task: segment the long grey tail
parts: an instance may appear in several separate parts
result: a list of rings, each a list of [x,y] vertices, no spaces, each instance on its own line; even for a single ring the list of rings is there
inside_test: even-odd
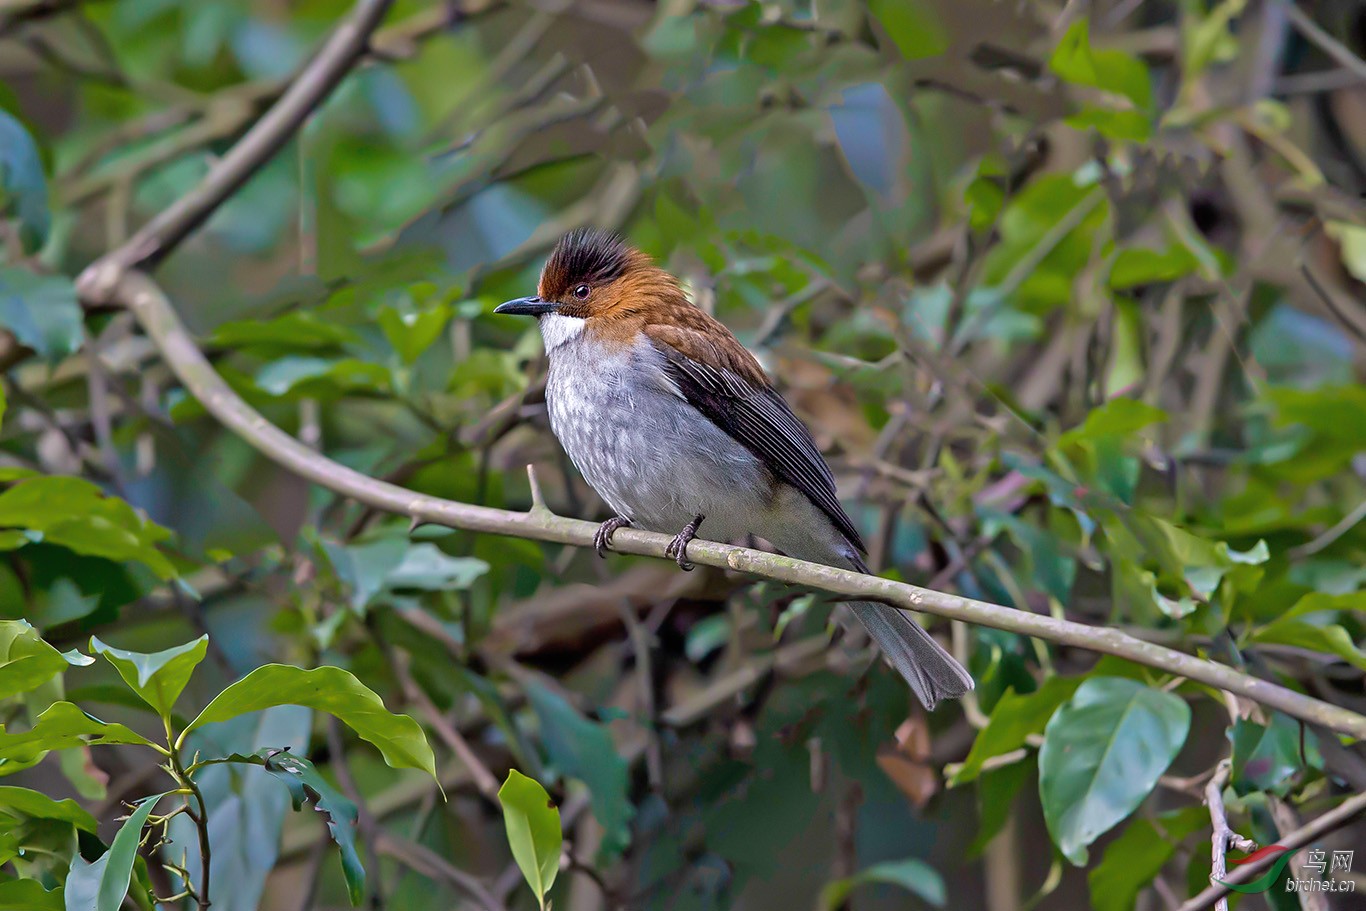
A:
[[[850,606],[855,616],[860,620],[886,657],[907,682],[918,700],[931,711],[941,699],[957,698],[974,688],[974,682],[968,671],[926,631],[902,611],[884,604],[865,602],[854,602]]]
[[[969,672],[923,628],[904,612],[884,604],[869,602],[853,602],[849,606],[888,660],[906,681],[919,701],[928,709],[934,709],[938,701],[959,697],[975,687]],[[864,573],[870,572],[853,547],[844,543],[834,552],[823,552],[826,547],[815,547],[809,538],[802,542],[792,541],[783,549],[793,556],[839,566],[847,566]]]

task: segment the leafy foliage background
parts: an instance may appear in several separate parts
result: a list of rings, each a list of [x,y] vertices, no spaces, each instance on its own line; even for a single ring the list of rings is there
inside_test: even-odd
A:
[[[1366,391],[1360,383],[1366,339],[1366,132],[1362,11],[1353,3],[942,1],[491,3],[395,3],[366,60],[276,156],[156,273],[220,371],[263,415],[336,460],[413,489],[465,502],[528,508],[530,463],[556,513],[606,517],[547,432],[535,330],[489,311],[533,286],[542,255],[561,233],[585,222],[617,228],[686,279],[695,297],[755,349],[818,438],[881,573],[1036,612],[1113,626],[1362,711]],[[979,681],[975,697],[926,716],[860,641],[828,639],[829,602],[782,586],[663,563],[408,524],[355,506],[279,470],[187,397],[127,314],[82,308],[70,277],[193,186],[278,94],[349,6],[340,2],[141,1],[0,4],[0,168],[6,214],[0,307],[7,407],[0,430],[0,613],[17,621],[1,661],[0,790],[0,894],[62,907],[116,837],[122,805],[168,787],[138,739],[180,730],[229,685],[268,663],[340,668],[425,729],[447,799],[418,760],[393,769],[344,713],[289,687],[257,685],[256,698],[297,702],[191,730],[185,751],[243,760],[202,769],[218,909],[334,907],[357,899],[393,908],[482,907],[471,882],[508,908],[533,906],[510,849],[498,784],[513,767],[542,783],[558,805],[568,860],[550,891],[557,908],[948,907],[952,908],[1169,908],[1208,884],[1210,846],[1202,786],[1224,758],[1233,827],[1264,845],[1366,785],[1362,756],[1333,732],[1121,660],[986,629],[944,629]],[[140,653],[186,644],[206,634],[179,696],[145,695],[91,637]],[[134,864],[132,898],[141,904],[195,836],[185,817],[168,822],[172,842]],[[123,731],[67,716],[69,749],[33,754],[39,714],[66,700]],[[314,812],[289,814],[290,796],[328,814],[357,892]],[[1326,848],[1360,842],[1360,827],[1324,838]]]

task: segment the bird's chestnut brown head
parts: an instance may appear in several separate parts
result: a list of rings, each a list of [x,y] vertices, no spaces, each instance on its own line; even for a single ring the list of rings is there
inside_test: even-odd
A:
[[[625,315],[665,295],[682,295],[677,283],[668,273],[654,265],[648,256],[631,247],[617,233],[582,227],[567,234],[555,246],[543,268],[536,296],[508,301],[495,309],[495,313],[541,316],[552,314],[580,319]]]

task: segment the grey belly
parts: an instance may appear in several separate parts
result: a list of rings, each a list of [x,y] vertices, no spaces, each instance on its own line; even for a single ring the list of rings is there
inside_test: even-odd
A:
[[[586,480],[616,512],[628,518],[640,528],[674,533],[698,514],[706,517],[700,535],[711,540],[734,540],[764,524],[762,517],[768,512],[773,488],[767,471],[744,447],[682,400],[663,389],[637,383],[623,383],[602,371],[591,377],[556,376],[553,365],[547,393],[552,429]]]

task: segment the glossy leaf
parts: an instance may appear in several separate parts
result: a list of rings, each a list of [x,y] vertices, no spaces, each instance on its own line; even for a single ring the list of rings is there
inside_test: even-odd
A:
[[[0,624],[0,699],[30,691],[45,683],[72,665],[84,666],[93,662],[88,657],[74,651],[65,655],[42,639],[37,630],[24,620],[2,620]]]
[[[853,876],[826,884],[820,895],[818,906],[823,911],[833,911],[845,904],[850,893],[859,885],[877,883],[900,886],[934,907],[944,907],[946,902],[946,889],[942,878],[938,872],[922,861],[912,858],[899,861],[889,861],[873,865]]]
[[[284,665],[271,664],[258,668],[226,688],[186,727],[187,732],[203,725],[227,720],[246,713],[280,705],[301,705],[335,716],[359,736],[379,749],[385,760],[391,767],[421,769],[436,777],[435,758],[420,726],[410,717],[389,712],[379,697],[347,671],[334,667],[323,667],[310,670]]]
[[[1232,743],[1232,787],[1239,795],[1262,791],[1285,795],[1299,784],[1312,767],[1321,766],[1322,761],[1316,735],[1311,731],[1302,731],[1300,722],[1280,712],[1272,712],[1268,724],[1262,725],[1248,719],[1238,719],[1228,734]]]
[[[1063,855],[1075,865],[1086,863],[1087,846],[1127,816],[1146,798],[1185,742],[1190,722],[1190,709],[1182,699],[1132,680],[1097,676],[1085,681],[1067,703],[1063,704],[1048,723],[1039,757],[1041,800],[1048,829]]]
[[[143,517],[124,501],[104,494],[96,485],[79,478],[59,476],[39,476],[20,480],[0,495],[0,527],[17,527],[41,534],[42,540],[66,547],[75,552],[117,561],[134,560],[144,564],[162,579],[172,578],[176,571],[155,545],[168,538],[169,531]]]
[[[131,744],[148,745],[152,742],[123,724],[102,722],[68,702],[57,702],[41,714],[31,730],[14,733],[0,730],[0,775],[15,771],[9,764],[30,763],[47,751],[83,745]]]
[[[73,859],[64,890],[66,911],[118,911],[127,895],[143,827],[154,806],[164,794],[142,799],[114,837],[107,852],[93,862],[87,862],[78,856]]]
[[[39,792],[25,788],[0,786],[0,816],[57,820],[69,823],[79,829],[94,834],[97,830],[97,823],[93,816],[72,799],[56,800]]]
[[[124,650],[108,646],[96,637],[91,637],[90,646],[93,651],[106,657],[115,667],[126,683],[150,706],[164,718],[169,717],[176,701],[186,686],[194,670],[207,654],[208,636],[204,635],[189,643],[150,654]]]
[[[515,861],[542,908],[546,908],[546,896],[555,882],[559,869],[563,838],[559,810],[554,805],[545,789],[536,781],[511,768],[498,794],[503,813],[509,847]]]

